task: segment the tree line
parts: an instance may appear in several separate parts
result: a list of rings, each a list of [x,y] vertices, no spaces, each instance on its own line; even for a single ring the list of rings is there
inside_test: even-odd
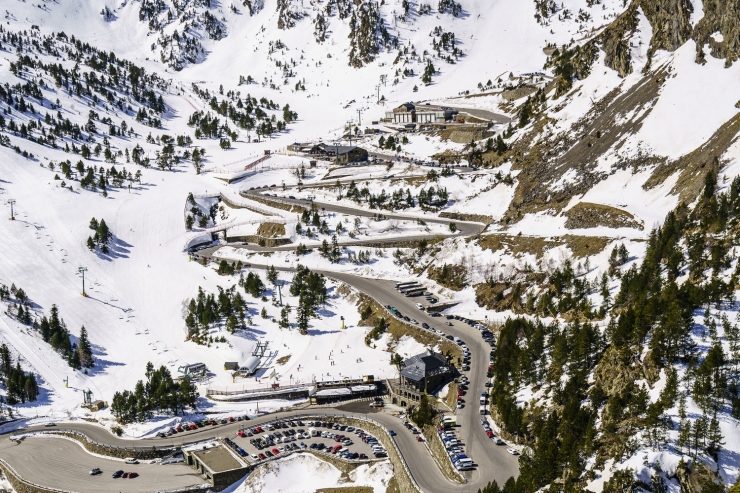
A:
[[[196,407],[198,395],[197,389],[187,377],[180,380],[174,380],[166,366],[161,366],[156,370],[150,361],[145,370],[146,381],[139,380],[132,391],[115,392],[111,404],[111,411],[114,417],[121,423],[142,422],[152,418],[156,414],[166,413],[176,415],[184,413],[187,407],[193,411]]]

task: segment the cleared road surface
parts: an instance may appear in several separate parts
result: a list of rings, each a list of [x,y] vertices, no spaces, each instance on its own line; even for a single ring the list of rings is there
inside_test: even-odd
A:
[[[124,491],[133,493],[175,489],[208,484],[205,480],[197,474],[195,470],[181,463],[168,465],[148,464],[126,465],[123,461],[91,455],[80,444],[67,439],[47,437],[27,438],[18,442],[5,438],[0,441],[0,456],[23,478],[36,484],[66,491],[116,493]],[[127,472],[137,472],[140,476],[132,479],[124,478],[112,479],[111,474],[118,469]],[[89,471],[96,467],[102,469],[102,474],[90,476]]]

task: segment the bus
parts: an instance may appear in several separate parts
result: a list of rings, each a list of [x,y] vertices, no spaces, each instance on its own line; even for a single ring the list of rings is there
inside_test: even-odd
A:
[[[420,284],[417,282],[401,282],[403,283],[399,283],[395,284],[395,288],[399,290],[410,287],[414,286],[418,286]]]
[[[409,291],[413,291],[421,289],[424,289],[423,286],[416,284],[418,285],[410,286],[399,289],[400,294],[404,294]]]
[[[403,292],[403,294],[407,297],[421,296],[424,294],[425,290],[424,288],[417,288],[419,289],[414,289]]]

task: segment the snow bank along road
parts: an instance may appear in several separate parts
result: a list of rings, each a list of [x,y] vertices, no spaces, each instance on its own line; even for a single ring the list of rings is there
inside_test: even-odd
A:
[[[427,223],[431,223],[448,225],[454,223],[457,229],[454,234],[442,235],[436,236],[471,236],[482,232],[486,226],[482,223],[466,221],[459,221],[441,218],[431,218],[420,215],[417,216],[394,213],[387,213],[383,211],[376,211],[340,205],[324,202],[314,201],[315,206],[319,208],[327,211],[364,217],[373,217],[379,214],[389,219],[418,221],[420,219]],[[265,196],[264,199],[290,205],[298,205],[306,208],[310,208],[311,204],[309,200],[280,197]],[[262,190],[242,190],[241,194],[248,196],[252,196],[262,198]],[[399,239],[409,240],[413,237],[407,237],[397,238]],[[427,238],[435,235],[426,235]]]

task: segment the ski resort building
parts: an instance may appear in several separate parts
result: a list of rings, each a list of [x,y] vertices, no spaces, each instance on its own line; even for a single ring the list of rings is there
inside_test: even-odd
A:
[[[350,146],[334,145],[321,143],[312,147],[309,152],[310,155],[324,156],[335,161],[340,164],[346,164],[354,162],[363,162],[368,160],[369,155],[367,150],[356,146]]]
[[[412,103],[404,103],[391,111],[386,113],[386,121],[399,124],[420,123],[443,123],[451,120],[458,112],[449,108],[432,105],[428,103],[417,106]]]
[[[423,353],[411,357],[405,360],[398,380],[390,383],[390,389],[393,395],[393,402],[404,406],[411,402],[418,402],[425,392],[431,392],[443,385],[454,376],[454,368],[443,355],[428,350]]]

